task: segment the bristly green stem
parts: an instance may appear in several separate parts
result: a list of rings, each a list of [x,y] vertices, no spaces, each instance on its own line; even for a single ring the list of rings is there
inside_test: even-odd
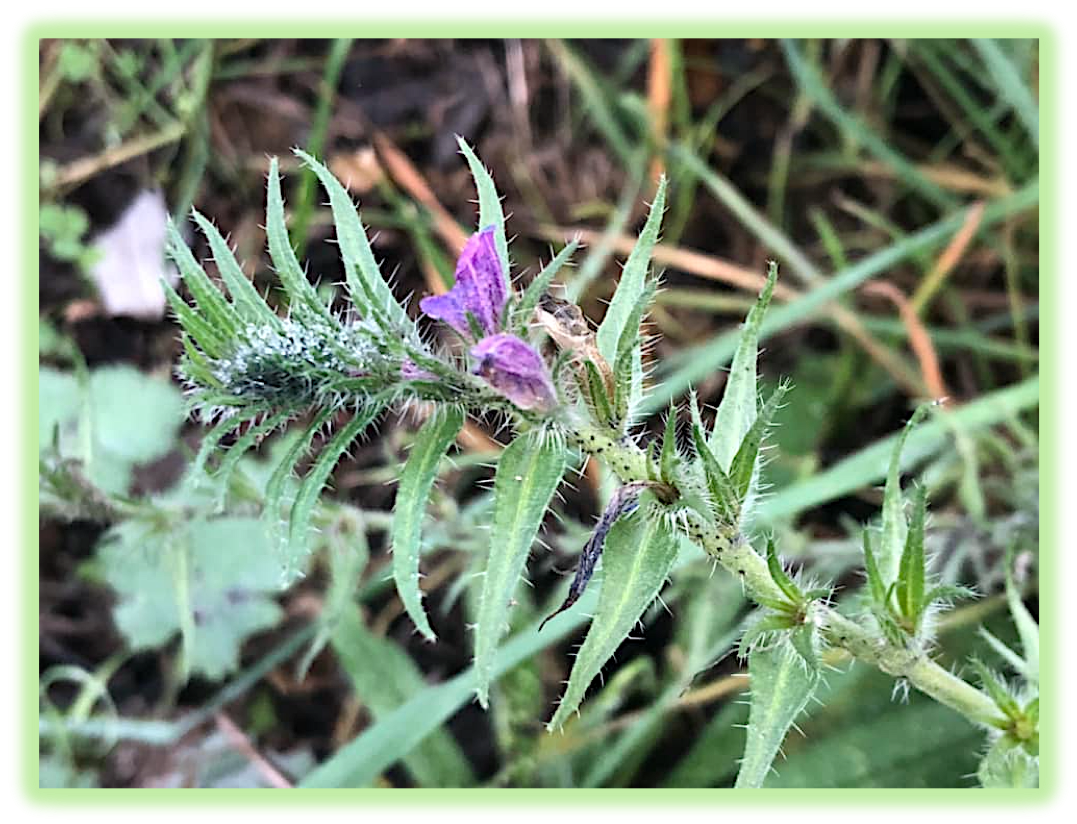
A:
[[[822,635],[830,645],[843,648],[855,658],[871,665],[892,676],[905,679],[917,689],[958,712],[976,724],[996,727],[1005,720],[993,701],[985,694],[930,660],[925,652],[896,645],[828,607],[818,604],[811,613]],[[766,560],[760,556],[734,527],[718,524],[693,511],[688,511],[684,522],[686,535],[727,570],[740,578],[747,594],[756,601],[781,601],[786,597],[770,575]],[[605,463],[623,483],[650,480],[647,454],[631,440],[617,436],[611,431],[573,421],[561,421],[566,427],[570,442],[582,451]]]

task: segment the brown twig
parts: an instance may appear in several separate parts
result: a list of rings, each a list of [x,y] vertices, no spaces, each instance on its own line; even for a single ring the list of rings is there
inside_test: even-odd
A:
[[[647,97],[655,149],[650,168],[650,179],[657,180],[664,171],[663,154],[668,135],[669,111],[672,97],[671,60],[668,41],[661,38],[651,39],[651,52],[648,70],[647,87]]]
[[[865,284],[861,289],[864,293],[881,296],[891,301],[897,308],[908,335],[911,348],[917,358],[924,383],[931,396],[939,399],[949,397],[941,372],[936,352],[931,337],[912,304],[898,288],[888,281],[875,281]]]
[[[981,200],[970,207],[960,228],[940,255],[934,267],[923,280],[911,299],[912,310],[918,315],[922,312],[925,306],[939,289],[946,278],[963,256],[974,237],[983,217],[985,203]]]
[[[293,785],[276,767],[257,751],[243,731],[238,728],[224,713],[216,713],[215,718],[218,729],[233,748],[245,756],[258,771],[270,786],[282,789],[290,789]]]

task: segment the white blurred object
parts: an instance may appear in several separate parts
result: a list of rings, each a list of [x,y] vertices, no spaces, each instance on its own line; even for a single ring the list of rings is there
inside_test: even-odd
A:
[[[165,243],[168,214],[162,193],[158,190],[145,190],[138,195],[113,227],[97,236],[94,243],[99,255],[90,272],[106,313],[111,316],[121,315],[150,320],[163,317],[166,300],[161,280],[166,277],[174,286],[178,281],[178,273],[165,257]]]

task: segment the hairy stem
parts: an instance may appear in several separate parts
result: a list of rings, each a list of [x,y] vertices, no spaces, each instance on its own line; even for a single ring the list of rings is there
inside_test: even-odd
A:
[[[896,645],[829,607],[818,605],[811,613],[826,640],[832,645],[846,650],[854,657],[892,676],[905,679],[917,689],[943,704],[957,711],[976,724],[996,727],[1005,720],[993,701],[985,694],[929,659],[925,652]],[[772,579],[765,559],[758,554],[735,528],[710,521],[693,511],[688,511],[683,521],[687,536],[726,569],[740,578],[748,595],[755,600],[781,601],[786,597]],[[583,451],[608,465],[623,483],[649,480],[646,453],[630,440],[584,423],[568,429],[570,440]]]

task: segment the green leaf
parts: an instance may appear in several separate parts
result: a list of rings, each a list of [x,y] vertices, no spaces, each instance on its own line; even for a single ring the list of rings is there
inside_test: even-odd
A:
[[[351,420],[340,429],[326,445],[301,483],[291,510],[288,534],[287,564],[285,568],[286,580],[290,580],[301,559],[307,554],[311,541],[311,520],[319,498],[330,474],[340,458],[356,439],[370,424],[382,410],[383,404],[372,399],[366,407],[357,410]]]
[[[184,633],[184,656],[189,669],[216,681],[238,666],[240,645],[249,635],[277,624],[283,614],[273,599],[279,585],[279,572],[260,521],[248,518],[222,518],[178,523],[166,531],[138,521],[126,521],[108,532],[98,546],[97,553],[106,582],[117,592],[118,601],[113,610],[114,621],[132,650],[161,648],[188,622],[191,631]],[[184,614],[177,593],[186,591],[188,614]],[[183,553],[183,562],[177,565],[171,553]]]
[[[602,559],[604,574],[597,608],[589,630],[573,665],[568,685],[556,712],[547,727],[550,731],[562,727],[581,702],[589,685],[633,628],[640,617],[658,594],[677,555],[679,543],[664,517],[647,513],[647,507],[641,504],[640,509],[630,516],[619,519],[608,534]]]
[[[995,636],[983,627],[979,627],[978,632],[988,643],[991,648],[1013,668],[1017,672],[1030,681],[1034,680],[1028,670],[1027,664],[1024,659]]]
[[[280,328],[280,320],[264,301],[242,270],[229,246],[214,224],[208,220],[196,210],[192,209],[192,216],[207,238],[218,270],[227,287],[238,315],[251,323],[267,324],[275,328]]]
[[[1038,758],[1032,755],[1019,743],[1004,735],[996,740],[981,761],[977,771],[977,777],[984,788],[1029,789],[1039,787],[1039,770]]]
[[[708,440],[708,444],[723,469],[731,474],[734,458],[752,428],[757,416],[758,391],[757,378],[758,345],[761,325],[771,299],[778,272],[778,265],[773,261],[768,264],[768,271],[766,283],[755,304],[748,314],[741,332],[722,399],[717,411],[713,429]]]
[[[926,562],[924,548],[924,529],[925,525],[927,492],[926,486],[920,484],[916,490],[911,522],[908,527],[905,546],[902,554],[896,590],[899,607],[903,615],[917,627],[926,605],[925,600]]]
[[[745,752],[735,784],[737,788],[761,788],[789,728],[805,708],[819,681],[818,671],[810,669],[789,643],[781,643],[771,648],[755,648],[749,656],[749,673],[751,684],[750,711]]]
[[[780,602],[773,602],[761,599],[762,605],[770,607],[775,612],[768,612],[764,610],[757,610],[749,620],[741,636],[738,646],[738,658],[747,659],[762,640],[766,639],[768,635],[775,633],[785,633],[793,629],[797,626],[794,619],[785,609],[787,605]]]
[[[909,434],[926,414],[929,405],[921,405],[916,410],[904,427],[894,444],[887,473],[882,510],[882,532],[877,560],[879,572],[882,579],[888,586],[897,579],[901,560],[905,545],[908,527],[904,509],[904,500],[900,486],[901,454]]]
[[[232,338],[239,332],[243,325],[236,311],[228,302],[195,259],[175,224],[170,220],[167,227],[166,251],[176,264],[182,277],[204,318],[212,329],[225,340]]]
[[[218,511],[223,509],[229,480],[236,468],[249,450],[255,447],[264,438],[277,429],[285,425],[292,416],[289,410],[266,416],[258,425],[251,422],[247,429],[226,452],[214,477],[218,486],[216,507]]]
[[[772,394],[749,428],[729,467],[729,475],[730,481],[743,509],[752,489],[752,481],[755,474],[762,442],[789,387],[787,383],[780,383]]]
[[[1013,580],[1012,571],[1012,563],[1008,558],[1006,569],[1006,595],[1009,609],[1020,638],[1024,655],[1026,677],[1032,683],[1038,683],[1039,669],[1039,631],[1038,624],[1024,605]]]
[[[736,524],[739,515],[740,502],[730,480],[719,464],[708,446],[704,428],[699,411],[696,397],[694,391],[691,395],[692,433],[696,453],[701,461],[709,492],[714,513],[719,520],[727,524]]]
[[[357,209],[350,196],[328,169],[304,151],[296,149],[294,153],[312,169],[328,193],[350,294],[353,301],[364,316],[373,319],[387,335],[412,339],[418,338],[415,327],[381,275]]]
[[[785,571],[783,566],[777,555],[776,549],[772,535],[767,538],[766,556],[768,567],[772,580],[782,591],[793,605],[798,605],[804,602],[804,595]]]
[[[190,306],[186,303],[167,279],[161,279],[161,283],[167,300],[180,326],[200,348],[213,358],[219,357],[228,349],[224,338],[218,333],[208,321],[204,319]]]
[[[671,403],[666,420],[660,455],[660,477],[663,482],[670,483],[675,475],[678,459],[676,444],[676,432],[677,412],[675,406]]]
[[[551,499],[565,470],[565,451],[554,440],[524,433],[506,448],[499,459],[494,486],[494,512],[475,630],[475,665],[478,678],[477,694],[481,704],[486,707],[498,644],[508,624],[507,615],[533,543]]]
[[[387,639],[373,635],[365,625],[356,606],[350,603],[342,613],[332,637],[333,648],[352,684],[356,697],[370,713],[376,722],[389,716],[410,699],[422,693],[426,687],[425,679],[406,652]],[[474,783],[474,776],[461,749],[446,729],[436,729],[425,737],[402,760],[419,787],[449,788],[469,786]]]
[[[479,200],[479,230],[492,226],[495,228],[494,238],[497,251],[505,279],[506,293],[511,294],[510,272],[507,240],[505,230],[505,219],[501,204],[501,200],[491,175],[462,137],[457,136],[457,142],[466,159],[475,182]]]
[[[580,240],[574,239],[542,269],[530,283],[519,300],[514,310],[514,327],[518,332],[526,329],[539,302],[560,270],[571,258],[579,246]]]
[[[627,318],[616,348],[616,359],[614,363],[614,408],[618,422],[624,422],[642,396],[642,339],[641,334],[642,324],[657,291],[657,281],[649,278]]]
[[[266,215],[266,230],[269,254],[277,273],[294,308],[304,307],[326,319],[331,319],[331,314],[308,279],[298,261],[290,241],[285,221],[284,205],[281,193],[278,160],[274,157],[270,162]]]
[[[657,242],[665,204],[666,180],[664,176],[660,179],[654,201],[651,206],[648,218],[635,246],[626,263],[612,300],[597,333],[596,340],[599,351],[608,363],[615,363],[622,334],[628,329],[629,319],[646,289],[647,276],[652,253]]]
[[[610,425],[617,419],[608,397],[605,383],[595,364],[590,360],[583,361],[587,381],[588,397],[588,403],[591,408],[596,421],[603,425]]]
[[[459,407],[451,406],[442,408],[429,418],[417,435],[400,478],[394,509],[392,533],[393,549],[393,572],[397,590],[409,616],[426,639],[433,641],[435,637],[421,603],[422,595],[419,585],[419,565],[422,524],[430,491],[436,478],[439,462],[454,442],[464,423],[464,411]]]
[[[1018,718],[1021,714],[1021,710],[1009,687],[998,673],[986,666],[980,659],[973,657],[969,661],[977,673],[984,689],[1002,712],[1009,718]]]
[[[100,448],[126,462],[144,463],[160,459],[175,445],[177,436],[185,417],[181,391],[170,382],[151,377],[130,366],[105,366],[91,372],[89,385],[91,410],[95,440]]]
[[[864,528],[863,533],[863,548],[866,574],[873,602],[876,608],[884,612],[889,612],[889,605],[887,599],[887,592],[888,588],[883,581],[879,572],[875,556],[872,548],[869,528]]]
[[[334,416],[336,409],[327,408],[319,412],[302,433],[289,447],[266,483],[263,507],[263,516],[269,521],[271,533],[278,535],[281,544],[286,544],[287,535],[282,515],[288,484],[299,461],[309,450],[316,435]],[[278,555],[283,567],[290,571],[294,564],[286,560],[285,546],[280,546]]]

